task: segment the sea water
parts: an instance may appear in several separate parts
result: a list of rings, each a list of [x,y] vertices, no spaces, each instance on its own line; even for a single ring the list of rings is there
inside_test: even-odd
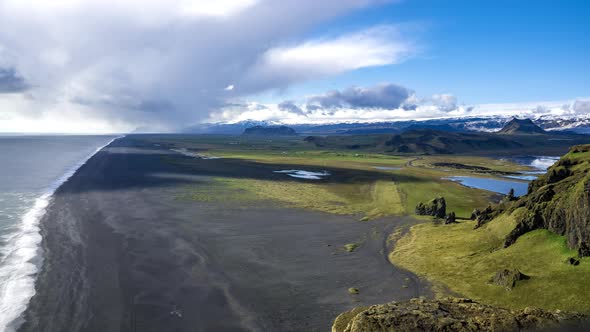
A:
[[[42,256],[40,250],[41,236],[39,230],[39,222],[51,200],[53,193],[63,183],[96,152],[114,140],[116,136],[0,136],[0,331],[15,331],[22,322],[21,316],[35,292],[34,284],[36,275],[42,262]]]

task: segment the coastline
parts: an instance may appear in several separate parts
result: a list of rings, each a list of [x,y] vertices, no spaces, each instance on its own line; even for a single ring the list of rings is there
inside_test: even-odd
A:
[[[403,217],[390,218],[361,224],[354,218],[273,206],[241,207],[226,203],[199,203],[177,198],[185,186],[204,185],[202,177],[161,160],[175,153],[128,136],[97,153],[57,190],[41,222],[45,260],[36,285],[37,291],[25,313],[25,322],[19,331],[86,331],[237,330],[326,330],[339,313],[356,306],[407,299],[425,294],[429,290],[409,273],[390,264],[382,250],[391,227],[412,224],[414,219]],[[341,250],[342,244],[361,239],[362,245],[352,255]],[[362,290],[357,297],[347,293],[349,286]]]
[[[0,306],[2,314],[0,318],[0,326],[8,331],[17,330],[23,322],[23,314],[27,308],[29,302],[35,293],[35,281],[43,262],[43,256],[40,251],[42,239],[40,222],[56,191],[74,175],[77,171],[81,167],[98,152],[123,136],[118,136],[97,148],[89,155],[81,160],[70,168],[61,176],[47,187],[35,200],[32,207],[22,217],[18,232],[12,235],[10,241],[6,246],[9,250],[6,254],[5,260],[0,268],[0,274],[11,276],[2,286],[3,295],[0,299]]]

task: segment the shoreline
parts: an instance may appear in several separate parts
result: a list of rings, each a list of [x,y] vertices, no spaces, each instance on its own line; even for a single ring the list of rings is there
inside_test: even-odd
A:
[[[198,174],[190,174],[161,160],[172,153],[128,136],[97,153],[58,189],[41,222],[46,261],[38,276],[35,295],[25,313],[26,321],[19,331],[47,330],[124,331],[199,330],[225,329],[232,330],[326,330],[339,313],[355,306],[407,299],[425,294],[417,278],[403,289],[404,281],[411,273],[390,264],[384,246],[388,228],[415,222],[406,216],[361,223],[350,217],[263,205],[253,209],[225,204],[200,203],[177,199],[179,192],[185,185],[203,185]],[[353,254],[345,253],[340,246],[359,239],[365,242]],[[362,291],[357,297],[347,294],[348,287],[357,287]],[[165,177],[153,174],[174,174]]]
[[[104,148],[123,136],[119,136],[98,147],[89,155],[71,167],[62,175],[41,192],[27,212],[22,216],[18,232],[12,235],[12,243],[6,245],[6,248],[12,248],[6,256],[6,260],[0,269],[0,273],[11,275],[10,279],[2,286],[3,294],[0,300],[0,305],[3,314],[0,320],[0,326],[9,331],[17,330],[24,321],[24,313],[27,309],[30,300],[35,294],[35,286],[37,277],[42,267],[44,258],[41,249],[42,238],[40,223],[57,190],[64,184],[84,165],[95,155]]]

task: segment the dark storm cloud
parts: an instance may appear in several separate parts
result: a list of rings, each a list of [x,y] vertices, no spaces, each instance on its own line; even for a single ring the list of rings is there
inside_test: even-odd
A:
[[[322,107],[317,105],[311,104],[307,104],[306,107],[307,110],[310,111],[315,111],[321,109]]]
[[[402,86],[394,84],[382,84],[367,88],[357,87],[351,87],[341,91],[335,90],[330,91],[322,95],[314,96],[308,99],[308,104],[330,109],[331,108],[344,108],[359,109],[363,108],[374,109],[398,109],[409,97],[413,95],[413,91]]]
[[[394,29],[371,29],[354,34],[344,30],[342,35],[326,38],[308,39],[310,32],[318,25],[361,8],[384,2],[380,0],[289,0],[279,1],[257,0],[224,0],[219,3],[203,0],[127,0],[82,1],[2,0],[0,15],[0,65],[13,69],[0,71],[0,93],[24,91],[32,85],[37,102],[23,107],[59,114],[66,109],[82,109],[110,123],[124,123],[132,125],[165,125],[172,128],[205,119],[214,111],[222,109],[225,104],[273,89],[284,89],[293,84],[361,68],[399,62],[399,53],[408,49],[396,38]],[[365,57],[334,51],[353,43]],[[22,73],[26,82],[16,74]]]
[[[405,104],[401,105],[401,108],[407,111],[413,111],[417,109],[419,105],[418,105],[414,103],[403,103]]]
[[[305,115],[305,113],[301,108],[296,105],[295,105],[293,101],[284,101],[277,105],[280,110],[300,115]]]
[[[14,68],[0,68],[0,93],[18,93],[23,92],[29,89],[30,87],[26,82],[23,77],[18,74]]]
[[[163,112],[167,111],[174,110],[174,105],[170,102],[166,100],[143,100],[137,105],[137,109],[140,111],[149,112]]]
[[[162,99],[138,99],[134,96],[126,95],[112,95],[110,96],[101,96],[100,98],[96,98],[76,96],[70,99],[70,102],[77,104],[91,107],[108,108],[120,108],[144,112],[162,112],[172,110],[174,110],[174,106],[170,101]]]

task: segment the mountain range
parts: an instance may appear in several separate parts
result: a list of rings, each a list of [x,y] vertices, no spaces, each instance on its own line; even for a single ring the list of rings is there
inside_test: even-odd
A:
[[[498,132],[515,117],[466,117],[464,118],[454,118],[423,120],[409,120],[385,122],[348,122],[324,124],[286,124],[291,128],[304,135],[335,135],[384,134],[392,134],[414,129],[429,129],[450,132]],[[529,120],[535,125],[548,132],[563,132],[583,134],[590,134],[590,114],[582,116],[569,117],[563,116],[543,116]],[[238,135],[244,132],[247,128],[255,126],[274,126],[284,124],[279,122],[248,120],[234,123],[206,123],[192,126],[185,129],[185,133],[219,134]]]
[[[590,136],[567,132],[545,131],[529,119],[513,119],[507,122],[498,132],[480,132],[452,130],[450,125],[410,125],[399,132],[387,133],[380,132],[376,133],[320,135],[309,135],[303,140],[317,148],[328,149],[338,149],[361,150],[399,154],[462,154],[466,153],[475,154],[494,153],[498,154],[531,153],[538,153],[541,146],[544,153],[554,153],[561,154],[570,146],[576,144],[590,143]]]

